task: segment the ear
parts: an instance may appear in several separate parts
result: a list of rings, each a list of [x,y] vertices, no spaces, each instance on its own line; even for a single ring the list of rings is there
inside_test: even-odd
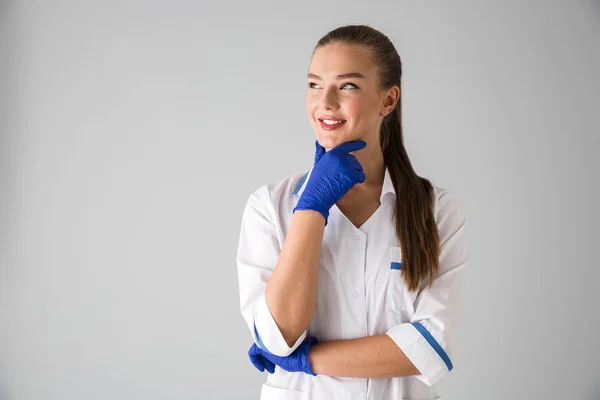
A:
[[[391,113],[394,109],[400,99],[400,89],[397,85],[393,85],[386,93],[384,97],[384,101],[380,111],[380,115],[384,117]]]

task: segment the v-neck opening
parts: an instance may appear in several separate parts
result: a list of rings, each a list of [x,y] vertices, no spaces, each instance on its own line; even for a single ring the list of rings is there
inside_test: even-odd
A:
[[[381,212],[380,210],[384,207],[384,203],[380,203],[380,204],[374,211],[367,219],[364,223],[360,225],[357,229],[366,234],[367,232],[364,230],[365,226],[371,225],[373,220],[375,220],[377,216],[377,214]]]
[[[374,219],[376,219],[377,215],[384,206],[383,200],[376,209],[372,213],[365,222],[364,222],[358,227],[352,223],[348,217],[338,208],[336,203],[334,206],[347,223],[350,224],[355,231],[359,231],[363,234],[368,234],[362,229],[370,225]]]

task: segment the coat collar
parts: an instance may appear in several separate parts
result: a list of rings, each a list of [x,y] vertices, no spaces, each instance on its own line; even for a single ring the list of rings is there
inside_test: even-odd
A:
[[[386,166],[380,201],[386,194],[391,193],[396,194],[390,174],[388,169]],[[307,172],[303,175],[297,184],[294,189],[293,194],[294,195],[300,196],[303,192],[309,179],[311,174],[314,167]]]

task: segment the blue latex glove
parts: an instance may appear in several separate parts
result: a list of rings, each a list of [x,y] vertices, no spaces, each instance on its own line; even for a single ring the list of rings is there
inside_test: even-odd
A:
[[[366,177],[360,163],[350,152],[359,150],[367,146],[365,141],[354,141],[341,144],[324,153],[319,149],[320,145],[316,143],[317,148],[314,167],[304,190],[294,210],[312,210],[320,212],[325,218],[327,224],[330,208],[350,190],[354,185],[364,182]]]
[[[314,164],[315,164],[319,161],[323,154],[327,153],[326,152],[325,148],[321,146],[317,139],[315,142],[316,149],[315,151],[315,155]]]
[[[308,360],[308,353],[311,345],[318,343],[317,337],[311,336],[309,339],[304,341],[293,353],[288,356],[282,357],[274,355],[267,351],[262,349],[255,344],[252,345],[248,353],[251,361],[256,368],[261,372],[267,369],[268,373],[273,373],[276,365],[289,372],[304,372],[311,375],[316,376],[313,372]]]
[[[275,369],[275,364],[264,357],[261,352],[262,350],[254,343],[249,350],[248,354],[251,362],[261,373],[266,369],[269,373],[273,374]]]

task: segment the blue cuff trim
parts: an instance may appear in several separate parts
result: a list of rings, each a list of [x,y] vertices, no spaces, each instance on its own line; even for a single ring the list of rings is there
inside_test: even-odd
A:
[[[259,347],[264,350],[268,351],[268,350],[264,344],[258,332],[255,323],[254,325],[254,331],[257,338]]]
[[[397,270],[401,270],[402,264],[399,262],[391,262],[391,269]]]
[[[453,370],[453,365],[450,359],[447,354],[439,344],[421,323],[417,322],[410,323],[419,331],[438,354],[442,359],[445,363],[449,371]]]
[[[303,185],[308,175],[308,171],[301,179],[295,188],[293,192],[294,195],[298,194],[299,191]]]

